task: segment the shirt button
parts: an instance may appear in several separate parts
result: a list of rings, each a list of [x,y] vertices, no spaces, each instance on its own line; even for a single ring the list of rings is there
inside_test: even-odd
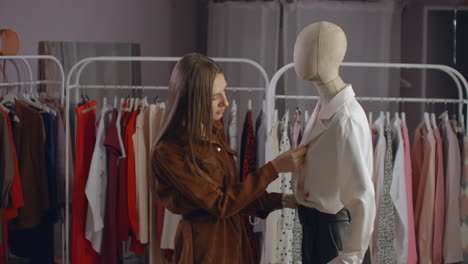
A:
[[[218,147],[216,148],[219,153],[221,150],[221,149],[222,148]]]

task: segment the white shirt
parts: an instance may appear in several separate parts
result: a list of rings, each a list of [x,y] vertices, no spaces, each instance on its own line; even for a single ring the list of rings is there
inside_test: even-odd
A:
[[[85,192],[89,205],[87,209],[85,238],[90,241],[94,250],[99,253],[101,249],[104,224],[105,208],[108,172],[107,171],[107,158],[105,146],[103,144],[105,139],[106,115],[111,109],[109,105],[104,105],[101,112],[99,124],[97,130],[96,140],[91,162],[89,173],[85,189]]]
[[[280,263],[277,259],[278,238],[279,237],[278,230],[281,212],[277,210],[270,213],[265,221],[265,230],[260,264],[267,264]],[[279,146],[278,131],[279,123],[277,120],[273,125],[269,132],[266,142],[265,147],[265,162],[268,162],[276,158],[279,154]],[[277,178],[276,180],[269,184],[267,188],[267,192],[281,192],[281,179]]]
[[[384,177],[385,169],[384,171],[386,148],[386,141],[384,133],[385,117],[384,113],[381,111],[380,117],[376,120],[374,124],[376,129],[378,133],[378,137],[374,151],[374,163],[373,178],[375,193],[376,215],[379,215],[380,210],[380,206],[383,198],[383,185]],[[377,263],[377,259],[376,259],[378,247],[377,246],[377,232],[374,232],[373,237],[372,254],[372,263]],[[374,230],[378,230],[378,217],[376,217],[374,224]]]
[[[279,263],[288,264],[293,262],[293,232],[295,215],[296,211],[288,208],[279,209],[279,222],[277,228],[274,232],[278,232],[277,239],[277,246],[276,259]],[[287,110],[281,121],[280,126],[280,132],[281,136],[279,148],[279,154],[289,151],[291,147],[288,130],[289,124],[289,113]],[[280,192],[284,194],[292,194],[291,183],[291,172],[279,174],[278,180],[281,180],[280,185]]]
[[[373,159],[371,134],[366,116],[361,106],[357,101],[352,87],[348,86],[335,96],[328,104],[324,105],[319,101],[305,129],[302,145],[310,143],[306,157],[304,169],[293,178],[294,192],[298,203],[310,208],[314,208],[322,212],[330,214],[335,214],[345,207],[351,213],[351,223],[342,241],[344,249],[329,263],[361,263],[368,247],[374,224],[375,212],[374,189],[372,183]]]
[[[392,183],[390,193],[395,209],[395,248],[398,264],[407,264],[408,252],[408,241],[409,237],[408,224],[408,216],[407,205],[406,190],[404,158],[404,150],[403,139],[401,131],[401,119],[394,119],[392,130],[393,143],[395,147],[395,152]]]

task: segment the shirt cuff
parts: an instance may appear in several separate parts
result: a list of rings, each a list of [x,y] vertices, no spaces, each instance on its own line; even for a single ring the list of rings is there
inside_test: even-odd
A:
[[[337,257],[333,259],[328,263],[331,264],[351,264],[362,263],[365,254],[365,250],[364,252],[357,252],[345,253],[341,251],[340,251]]]

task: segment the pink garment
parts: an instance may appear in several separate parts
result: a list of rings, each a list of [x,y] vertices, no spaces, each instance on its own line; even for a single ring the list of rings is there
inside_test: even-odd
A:
[[[435,194],[434,215],[433,238],[433,264],[442,263],[442,254],[444,234],[445,218],[445,195],[444,174],[443,151],[443,145],[442,140],[439,129],[434,129],[433,131],[436,141],[436,163]]]
[[[463,255],[461,235],[459,203],[460,193],[461,160],[461,156],[458,139],[449,121],[446,121],[441,124],[440,130],[443,138],[445,174],[445,223],[443,247],[443,255],[445,263],[455,263],[463,261]]]
[[[419,258],[419,263],[432,264],[433,238],[434,206],[435,202],[436,156],[436,140],[432,131],[427,131],[423,123],[417,127],[415,138],[412,158],[413,178],[413,197],[417,197],[414,201],[415,205],[415,225]]]
[[[408,132],[408,128],[403,125],[401,128],[402,132],[404,147],[404,153],[405,161],[404,165],[405,169],[405,178],[407,198],[408,222],[408,256],[407,260],[408,264],[416,264],[418,260],[416,245],[415,225],[414,218],[413,200],[412,173],[411,161],[410,150],[410,144]]]
[[[462,161],[463,167],[461,183],[461,188],[462,194],[460,198],[460,215],[463,222],[466,223],[468,222],[468,194],[467,196],[468,190],[468,137],[463,138],[463,159]],[[468,239],[465,239],[462,245],[464,249],[464,253],[468,255]],[[468,233],[468,228],[467,224],[462,224],[462,233]],[[468,261],[468,259],[465,258],[465,261]]]

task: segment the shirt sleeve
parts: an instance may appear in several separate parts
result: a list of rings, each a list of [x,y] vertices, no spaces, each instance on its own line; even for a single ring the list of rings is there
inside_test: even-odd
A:
[[[196,174],[190,165],[191,161],[185,158],[183,150],[172,147],[167,144],[161,143],[156,147],[156,151],[153,155],[153,167],[157,186],[159,181],[172,185],[179,191],[196,205],[212,214],[221,218],[229,217],[238,213],[262,195],[265,191],[267,185],[279,176],[271,162],[270,162],[256,171],[249,174],[242,183],[228,185],[223,188],[210,179],[208,175],[202,175]]]
[[[349,264],[358,263],[362,263],[366,251],[368,247],[370,238],[373,231],[373,226],[375,215],[375,210],[374,191],[371,179],[372,177],[372,145],[370,133],[367,123],[365,126],[354,120],[349,120],[345,125],[340,138],[341,157],[338,159],[340,186],[340,198],[345,208],[350,212],[351,220],[342,241],[343,247],[338,256],[329,263],[344,263]]]

